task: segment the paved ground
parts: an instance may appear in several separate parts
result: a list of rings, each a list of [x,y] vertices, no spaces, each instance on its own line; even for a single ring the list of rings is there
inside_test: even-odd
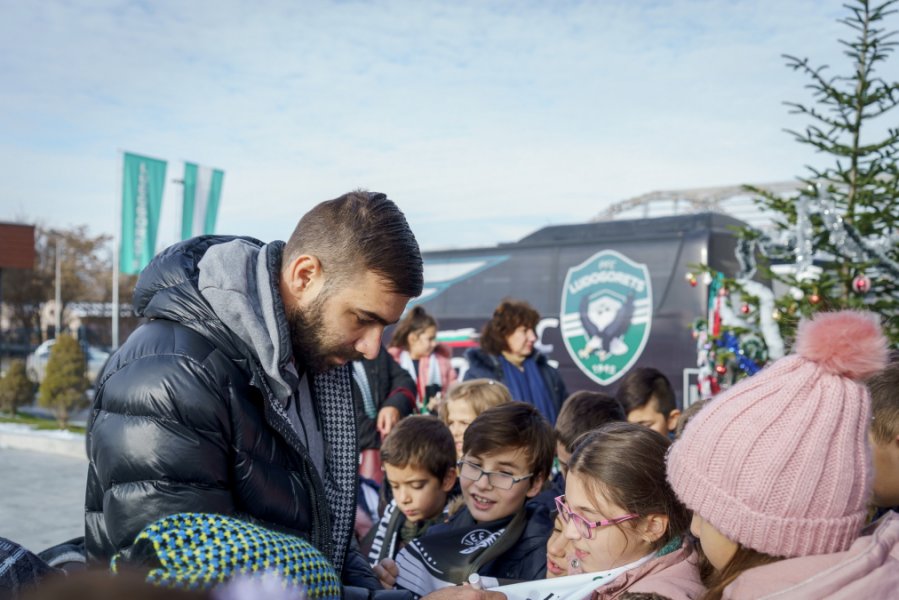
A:
[[[83,535],[83,513],[87,460],[39,452],[0,448],[0,535],[19,543],[33,551],[39,551],[57,543]]]

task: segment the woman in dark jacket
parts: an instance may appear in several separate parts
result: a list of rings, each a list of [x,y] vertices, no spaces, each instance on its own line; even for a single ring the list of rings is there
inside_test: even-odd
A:
[[[481,348],[468,350],[465,355],[470,364],[463,380],[486,378],[503,382],[509,389],[514,400],[527,402],[535,406],[553,425],[563,402],[568,395],[566,388],[557,370],[548,364],[547,358],[533,347],[537,339],[535,329],[540,318],[536,310],[526,302],[506,299],[495,310],[492,318],[484,327],[480,338]]]

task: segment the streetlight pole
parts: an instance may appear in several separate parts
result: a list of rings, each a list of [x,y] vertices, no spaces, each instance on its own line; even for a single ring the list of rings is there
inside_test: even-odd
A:
[[[62,325],[61,285],[61,247],[64,243],[60,236],[57,234],[55,246],[55,332],[54,337],[58,339]]]

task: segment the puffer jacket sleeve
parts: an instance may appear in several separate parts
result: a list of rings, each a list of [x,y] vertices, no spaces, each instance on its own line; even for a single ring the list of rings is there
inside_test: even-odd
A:
[[[104,372],[95,400],[88,432],[89,467],[86,500],[86,543],[89,560],[106,560],[117,551],[124,551],[123,558],[128,559],[128,549],[142,528],[161,517],[183,511],[229,514],[237,512],[230,489],[241,484],[232,480],[233,440],[237,434],[229,413],[229,396],[241,392],[229,387],[228,364],[208,341],[189,329],[166,321],[153,321],[139,329],[113,358]]]
[[[373,572],[367,559],[361,553],[355,539],[348,549],[343,569],[342,578],[344,585],[343,594],[344,600],[412,600],[414,595],[404,590],[385,590]]]

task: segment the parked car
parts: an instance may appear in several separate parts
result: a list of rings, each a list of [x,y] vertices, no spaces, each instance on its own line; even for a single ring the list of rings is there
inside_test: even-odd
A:
[[[42,381],[45,375],[51,349],[56,342],[54,338],[40,344],[26,359],[26,370],[29,378],[38,383]],[[86,375],[91,386],[93,386],[102,368],[111,354],[101,349],[82,342],[81,347],[86,359]]]

